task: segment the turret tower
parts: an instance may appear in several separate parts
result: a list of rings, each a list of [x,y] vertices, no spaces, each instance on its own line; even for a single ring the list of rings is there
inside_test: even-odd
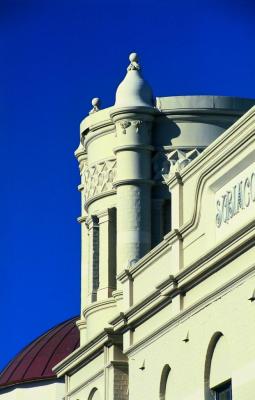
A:
[[[182,213],[177,201],[171,205],[171,196],[167,183],[173,174],[178,173],[224,131],[238,119],[252,104],[250,100],[229,97],[209,96],[178,96],[154,98],[149,84],[144,80],[136,53],[131,53],[126,75],[118,87],[114,106],[100,110],[100,98],[92,99],[92,108],[87,117],[80,124],[80,144],[75,153],[79,163],[81,178],[79,189],[81,193],[81,215],[79,219],[82,234],[81,317],[77,324],[81,333],[81,345],[107,327],[113,318],[133,304],[133,283],[129,276],[129,270],[163,240],[165,235],[172,229],[177,229],[182,223]],[[176,239],[176,253],[178,268],[181,269],[182,261],[180,256],[182,249],[182,239],[179,235]],[[171,189],[182,202],[182,182],[177,180],[176,187]]]

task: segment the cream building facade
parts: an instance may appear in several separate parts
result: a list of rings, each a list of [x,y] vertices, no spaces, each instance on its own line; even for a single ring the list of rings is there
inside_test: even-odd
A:
[[[66,379],[66,400],[104,399],[109,400],[164,400],[230,399],[253,400],[255,395],[255,301],[255,254],[254,243],[255,229],[255,109],[253,100],[212,96],[184,96],[156,98],[154,102],[151,88],[142,77],[136,53],[131,55],[127,74],[117,89],[115,106],[99,111],[99,99],[94,99],[92,112],[81,123],[80,144],[76,152],[81,174],[80,190],[82,202],[80,222],[82,235],[82,274],[81,315],[78,324],[82,346],[54,368],[58,376]]]
[[[215,96],[188,96],[154,97],[149,84],[144,80],[136,54],[132,52],[126,75],[118,87],[114,106],[100,110],[100,99],[93,99],[91,112],[80,124],[80,144],[75,153],[79,164],[81,179],[79,189],[81,196],[81,214],[80,218],[82,250],[81,259],[81,314],[76,323],[80,334],[80,346],[53,368],[60,382],[65,378],[65,386],[55,400],[173,400],[253,400],[255,395],[255,196],[255,100]]]

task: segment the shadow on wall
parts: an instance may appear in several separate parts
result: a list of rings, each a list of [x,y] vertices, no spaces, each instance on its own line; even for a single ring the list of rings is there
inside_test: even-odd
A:
[[[153,138],[153,145],[158,146],[168,146],[172,145],[172,140],[175,138],[179,137],[181,134],[181,130],[177,124],[176,123],[165,116],[160,116],[160,117],[156,119],[154,128],[156,133],[156,134],[152,136]]]
[[[171,369],[169,365],[167,363],[163,368],[160,381],[159,399],[162,400],[166,400],[166,392],[168,380]]]

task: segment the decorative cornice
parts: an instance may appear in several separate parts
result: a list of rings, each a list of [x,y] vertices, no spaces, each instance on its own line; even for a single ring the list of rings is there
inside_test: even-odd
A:
[[[101,369],[87,379],[81,384],[77,386],[71,390],[67,392],[67,396],[71,396],[78,392],[89,384],[90,384],[102,376],[103,376],[104,372],[104,368]]]
[[[97,335],[84,345],[80,347],[59,363],[52,370],[60,377],[67,373],[72,375],[77,369],[79,365],[85,365],[100,354],[103,353],[104,346],[110,346],[113,344],[122,344],[122,337],[114,332],[113,333],[113,329],[107,328]]]
[[[89,131],[85,137],[82,132],[82,138],[84,147],[88,152],[88,145],[93,141],[104,135],[111,134],[116,131],[115,130],[115,126],[109,118],[109,120],[99,121],[101,122],[90,126]]]
[[[116,147],[113,150],[114,154],[118,153],[117,152],[133,150],[138,151],[154,151],[154,147],[150,145],[136,144],[131,144],[129,145],[124,145]]]
[[[175,276],[170,276],[163,282],[158,285],[155,291],[151,293],[139,303],[130,308],[127,312],[122,313],[110,322],[115,327],[106,329],[94,338],[88,343],[78,349],[55,367],[54,370],[59,376],[63,376],[66,372],[70,373],[81,364],[84,365],[99,354],[101,354],[105,345],[110,345],[115,341],[121,341],[122,333],[139,325],[171,302],[173,297],[186,292],[192,287],[203,280],[206,279],[246,250],[254,246],[255,230],[254,231],[255,221],[253,221],[253,225],[250,224],[249,229],[243,230],[240,244],[240,231],[238,240],[239,246],[238,250],[234,242],[232,249],[228,249],[227,253],[222,255],[222,250],[218,247],[218,257],[214,256],[214,260],[206,267],[205,265],[194,264],[181,272]],[[224,292],[227,292],[234,285],[251,275],[255,275],[255,264],[248,269],[199,301],[173,318],[165,324],[131,347],[125,353],[129,355],[143,346],[146,346],[150,341],[163,334],[172,327],[186,319],[203,307],[215,297]],[[199,267],[204,268],[202,272],[193,277],[192,274],[192,269],[198,270]],[[166,288],[170,290],[164,293]],[[168,239],[172,236],[168,234]]]
[[[155,310],[166,305],[176,296],[185,293],[202,281],[206,279],[222,268],[245,251],[254,246],[255,232],[255,219],[246,231],[247,232],[238,232],[235,238],[229,239],[229,246],[226,242],[220,246],[219,246],[210,254],[208,254],[208,259],[201,258],[191,265],[184,269],[174,276],[170,275],[166,280],[157,285],[154,291],[150,293],[143,299],[125,312],[125,329],[140,325],[146,319],[150,318],[151,314],[155,314]],[[222,252],[222,248],[227,247],[227,251],[225,255]],[[111,321],[112,326],[118,321],[118,318]],[[119,330],[120,327],[119,322],[117,325]],[[232,244],[232,249],[228,248]],[[240,244],[237,247],[236,243]],[[161,300],[158,299],[161,295]],[[148,310],[148,303],[150,307]]]
[[[77,326],[79,330],[86,329],[87,325],[85,320],[84,319],[80,319],[76,321],[76,326]]]
[[[212,117],[212,121],[215,121],[215,116],[223,115],[222,116],[238,117],[243,115],[244,111],[242,110],[221,109],[217,108],[188,108],[190,107],[184,108],[174,108],[172,109],[162,108],[158,101],[161,98],[157,98],[156,106],[163,116],[168,115],[175,119],[179,118],[183,121],[188,119],[188,121],[195,120],[201,120],[201,117],[211,115]]]
[[[109,298],[103,301],[98,301],[91,304],[84,309],[83,308],[82,313],[85,319],[90,315],[107,308],[112,308],[116,307],[116,303],[114,299],[115,298]]]
[[[153,185],[154,183],[154,181],[149,179],[144,179],[134,178],[132,179],[126,179],[115,181],[113,183],[113,187],[116,188],[123,185],[140,185],[144,184],[149,185]]]
[[[84,205],[85,210],[88,211],[88,207],[94,202],[105,197],[112,196],[112,195],[116,195],[116,190],[114,187],[113,189],[96,195],[87,200]],[[113,206],[114,208],[114,205]]]
[[[201,299],[193,305],[183,311],[159,327],[151,333],[128,348],[125,352],[129,357],[134,354],[139,350],[149,345],[150,343],[166,333],[168,331],[172,329],[176,326],[182,323],[189,318],[194,314],[200,311],[211,303],[215,300],[220,296],[225,295],[236,286],[250,277],[255,275],[255,264],[249,268],[223,285]]]

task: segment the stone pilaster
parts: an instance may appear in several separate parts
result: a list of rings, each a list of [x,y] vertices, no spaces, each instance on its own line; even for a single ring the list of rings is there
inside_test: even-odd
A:
[[[124,356],[121,350],[118,346],[113,345],[109,348],[105,348],[105,386],[106,390],[105,397],[106,400],[128,400],[129,397],[128,392],[129,377],[128,370],[128,362],[126,356]]]

